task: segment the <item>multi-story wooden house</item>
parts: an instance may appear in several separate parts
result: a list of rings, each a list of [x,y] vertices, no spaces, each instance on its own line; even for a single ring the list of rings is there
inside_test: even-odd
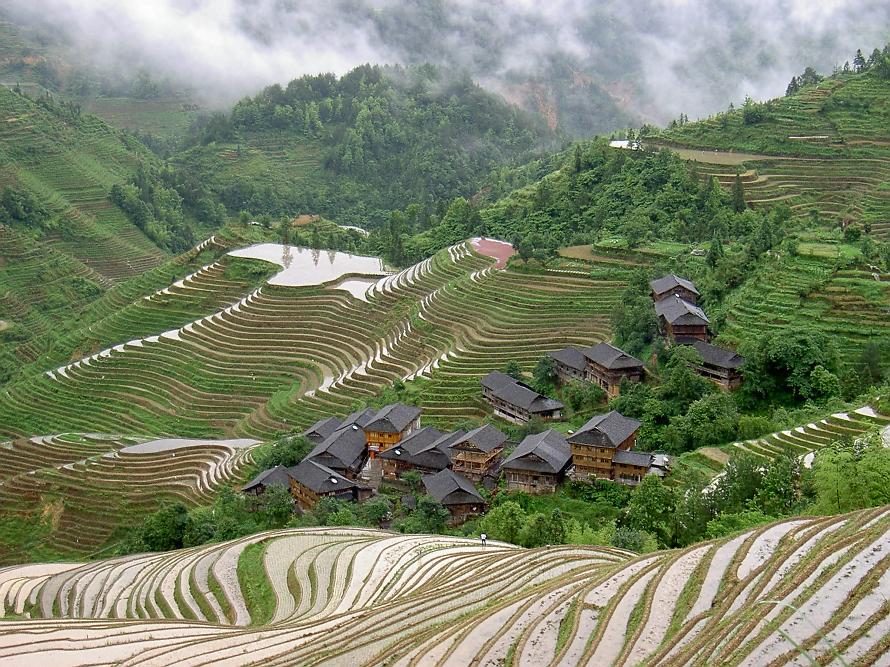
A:
[[[608,343],[601,343],[590,348],[577,348],[571,347],[551,353],[559,380],[563,383],[575,380],[594,382],[605,390],[608,395],[612,397],[619,395],[621,381],[626,379],[631,382],[640,382],[645,374],[643,362]]]
[[[313,509],[322,497],[332,497],[343,500],[358,501],[366,499],[371,493],[370,489],[344,477],[327,467],[314,461],[305,460],[298,465],[288,469],[290,492],[299,508],[308,511]]]
[[[701,341],[694,341],[691,346],[698,352],[702,359],[702,363],[696,367],[697,372],[724,389],[731,390],[738,388],[742,383],[741,367],[744,362],[744,358],[734,351]]]
[[[591,478],[615,480],[615,452],[631,450],[635,444],[637,433],[641,423],[637,420],[626,417],[614,410],[592,418],[580,429],[566,438],[572,453],[572,477],[581,481]]]
[[[490,425],[484,425],[469,432],[454,440],[450,447],[453,470],[473,481],[481,481],[484,477],[496,474],[507,437],[498,429]]]
[[[707,341],[709,320],[702,309],[678,296],[669,296],[655,303],[655,307],[660,329],[663,335],[673,342],[680,343],[690,343],[695,340]]]
[[[321,464],[350,479],[357,479],[368,459],[368,452],[365,433],[358,424],[354,422],[336,430],[321,442],[316,445],[305,458]]]
[[[571,449],[563,435],[552,429],[526,437],[504,461],[501,469],[508,488],[534,494],[539,493],[552,493],[563,479],[571,463]]]
[[[481,381],[483,397],[494,409],[494,414],[514,423],[526,423],[533,417],[546,421],[560,418],[564,405],[560,402],[546,397],[536,392],[526,385],[501,372],[495,371],[485,376]]]
[[[669,274],[660,278],[650,281],[651,297],[655,303],[669,296],[677,296],[695,305],[700,295],[694,283],[687,279],[671,274]]]
[[[421,409],[416,407],[397,403],[383,407],[375,413],[364,426],[367,446],[371,458],[376,457],[378,453],[386,450],[398,443],[420,427]]]
[[[451,466],[451,445],[466,433],[463,429],[446,434],[432,427],[425,427],[416,431],[397,444],[378,454],[378,459],[381,463],[383,476],[389,479],[398,479],[406,470],[415,470],[422,473],[436,473]]]
[[[449,469],[445,469],[433,475],[426,475],[422,479],[426,492],[445,507],[451,515],[451,523],[457,524],[465,521],[469,518],[484,513],[485,509],[485,501],[476,489],[471,481]]]

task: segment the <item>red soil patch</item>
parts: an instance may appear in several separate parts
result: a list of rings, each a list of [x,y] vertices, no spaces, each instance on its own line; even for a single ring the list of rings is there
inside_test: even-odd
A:
[[[500,240],[485,238],[474,238],[471,242],[474,249],[479,254],[493,258],[497,260],[493,268],[501,269],[505,267],[508,259],[517,252],[511,244]]]

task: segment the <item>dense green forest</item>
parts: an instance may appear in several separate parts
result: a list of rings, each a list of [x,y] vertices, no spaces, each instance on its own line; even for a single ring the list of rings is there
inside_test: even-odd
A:
[[[416,202],[429,211],[457,196],[471,196],[495,165],[520,163],[555,145],[556,137],[541,122],[482,89],[468,77],[425,65],[411,68],[362,66],[339,78],[332,75],[305,76],[284,86],[274,85],[236,104],[230,114],[216,114],[195,130],[194,147],[176,156],[173,163],[188,171],[202,173],[230,211],[248,210],[255,214],[292,215],[299,213],[323,214],[342,223],[374,227],[388,219],[390,212]]]

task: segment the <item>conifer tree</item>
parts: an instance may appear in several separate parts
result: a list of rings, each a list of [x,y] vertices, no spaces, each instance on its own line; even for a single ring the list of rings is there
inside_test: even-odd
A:
[[[855,72],[860,73],[864,71],[867,67],[866,61],[861,50],[862,49],[857,49],[855,56],[853,60],[853,65]]]
[[[747,207],[744,196],[744,190],[740,172],[737,172],[734,182],[732,191],[733,207],[735,211],[740,213],[744,211]]]
[[[724,249],[722,243],[721,235],[717,232],[715,234],[708,252],[706,259],[707,264],[713,268],[720,259],[724,257]]]

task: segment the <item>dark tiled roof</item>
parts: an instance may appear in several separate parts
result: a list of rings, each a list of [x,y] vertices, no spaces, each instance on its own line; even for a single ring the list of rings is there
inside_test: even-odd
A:
[[[402,461],[410,465],[424,468],[441,470],[448,467],[451,461],[449,445],[455,433],[443,433],[437,429],[430,427],[426,427],[417,431],[401,442],[379,454],[379,458],[387,460]]]
[[[494,370],[482,379],[482,385],[488,389],[499,399],[533,413],[561,410],[564,406],[561,402],[542,396],[524,384],[505,374]]]
[[[433,475],[423,476],[422,480],[428,494],[444,505],[468,504],[473,503],[484,504],[484,499],[479,495],[471,481],[447,468]]]
[[[356,423],[336,431],[314,447],[306,457],[307,460],[314,460],[326,466],[340,470],[351,470],[355,472],[361,469],[365,461],[366,451],[366,438],[364,432]]]
[[[396,433],[400,433],[406,429],[422,412],[419,408],[398,403],[382,407],[364,427],[366,430],[379,432]]]
[[[486,453],[503,446],[507,439],[506,435],[496,428],[490,425],[486,424],[467,433],[460,438],[455,440],[451,446],[458,446],[469,442],[479,450]]]
[[[645,452],[641,452],[620,450],[615,453],[612,463],[617,464],[649,468],[652,462],[652,454]]]
[[[507,468],[537,471],[555,474],[563,470],[571,458],[571,450],[569,445],[562,434],[552,429],[526,437],[505,460],[502,468]]]
[[[679,277],[674,274],[669,274],[660,278],[650,281],[650,287],[655,294],[662,294],[668,291],[681,287],[686,289],[697,295],[699,294],[693,282],[685,278]]]
[[[579,371],[584,371],[587,365],[587,361],[585,356],[579,348],[571,347],[549,353],[549,356],[559,363]]]
[[[346,417],[340,426],[340,428],[345,428],[354,424],[361,428],[362,428],[369,423],[377,412],[377,411],[372,408],[366,408],[366,409],[355,412]]]
[[[695,341],[691,344],[699,353],[704,363],[721,368],[732,369],[739,368],[744,362],[744,358],[732,350],[720,347],[701,341]]]
[[[266,487],[276,485],[287,487],[289,486],[288,475],[288,469],[279,465],[261,472],[252,480],[242,488],[242,491],[247,491],[260,486]]]
[[[655,303],[655,308],[656,312],[659,317],[664,317],[669,324],[676,325],[693,325],[708,324],[709,320],[702,309],[677,296],[671,295],[660,300]]]
[[[315,461],[307,459],[288,470],[288,475],[304,486],[316,493],[327,493],[333,491],[347,491],[358,487],[358,485],[340,475],[333,470]]]
[[[335,417],[329,417],[320,420],[315,423],[307,430],[300,434],[314,441],[319,441],[323,440],[329,436],[341,426],[341,420]]]
[[[641,367],[643,366],[643,362],[608,343],[602,343],[582,350],[583,355],[595,363],[608,369],[619,369]]]
[[[616,447],[633,434],[642,425],[639,421],[625,416],[616,411],[611,411],[604,414],[595,416],[576,432],[568,437],[568,442],[572,443]]]

